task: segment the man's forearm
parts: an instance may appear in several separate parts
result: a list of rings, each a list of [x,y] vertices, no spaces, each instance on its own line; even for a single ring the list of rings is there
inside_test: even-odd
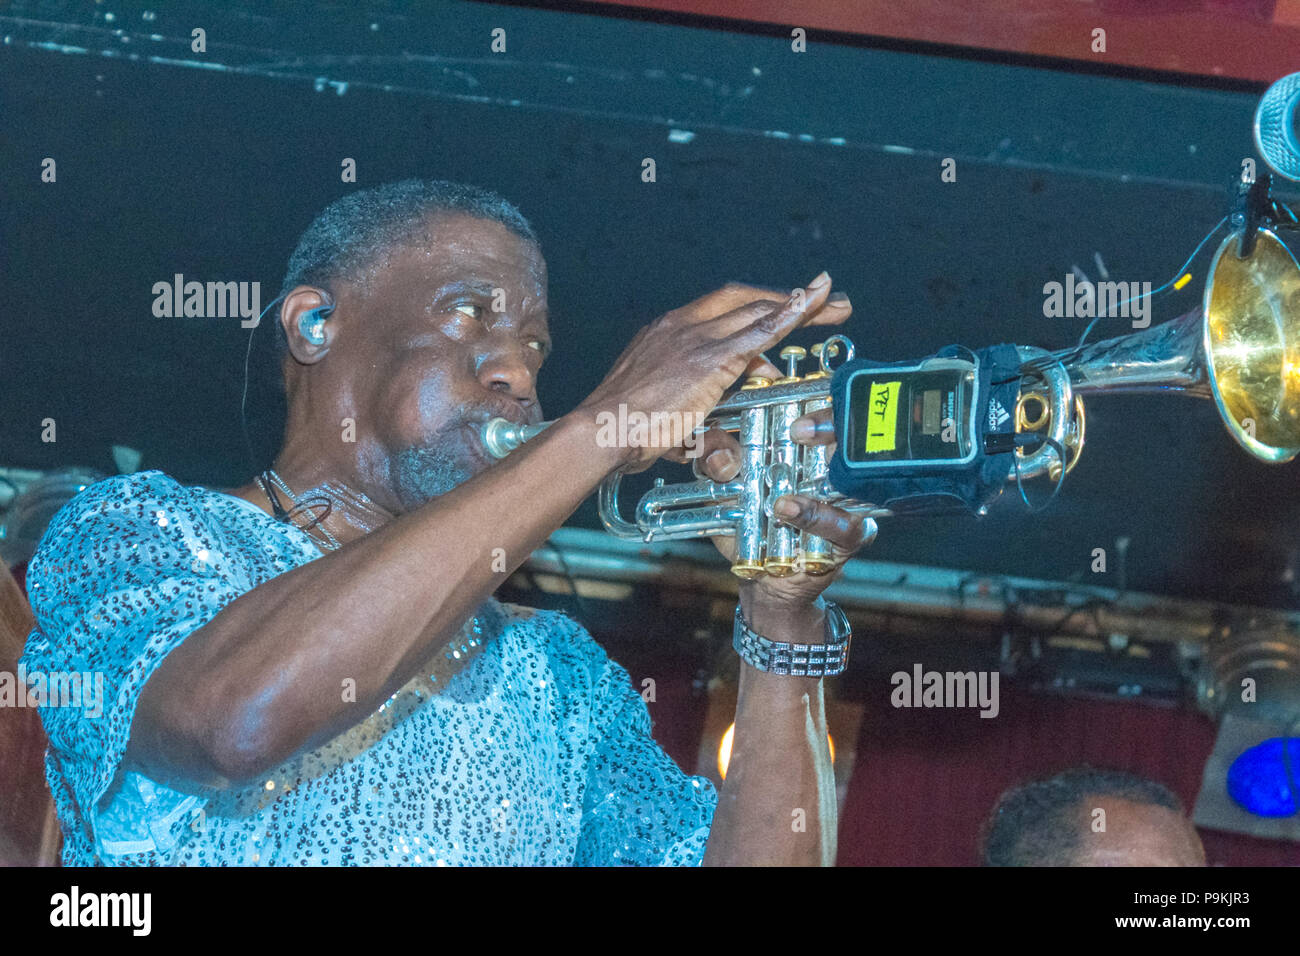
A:
[[[720,794],[704,860],[705,865],[832,865],[836,856],[837,814],[834,777],[830,759],[821,679],[766,674],[742,662],[731,761]],[[753,629],[771,640],[821,643],[824,639],[823,614],[811,608],[792,610],[750,608],[742,598],[742,611]]]
[[[574,510],[616,463],[616,453],[597,448],[594,423],[570,415],[516,454],[429,504],[321,558],[275,578],[236,599],[168,656],[146,685],[133,725],[132,754],[135,761],[162,779],[213,784],[249,778],[351,726],[400,688],[527,556]],[[355,680],[355,702],[343,700],[343,679]]]

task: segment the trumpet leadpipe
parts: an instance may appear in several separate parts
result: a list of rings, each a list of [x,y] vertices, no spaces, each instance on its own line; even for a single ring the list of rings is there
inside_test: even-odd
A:
[[[1052,353],[1051,357],[1066,367],[1074,393],[1085,395],[1097,393],[1157,393],[1175,391],[1201,398],[1213,398],[1203,342],[1204,328],[1201,314],[1194,310],[1183,316],[1138,332]]]

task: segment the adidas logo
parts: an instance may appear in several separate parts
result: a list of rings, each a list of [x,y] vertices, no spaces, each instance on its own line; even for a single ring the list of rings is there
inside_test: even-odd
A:
[[[992,398],[990,402],[989,411],[989,431],[997,431],[1010,419],[1010,415],[996,398]]]

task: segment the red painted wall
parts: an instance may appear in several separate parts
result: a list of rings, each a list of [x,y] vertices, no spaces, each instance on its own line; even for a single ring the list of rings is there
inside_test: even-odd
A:
[[[1097,64],[1145,68],[1269,83],[1300,68],[1300,0],[908,0],[799,0],[749,0],[741,5],[732,0],[597,0],[608,6],[638,8],[806,28],[811,42],[819,30],[1045,56]],[[1106,30],[1106,53],[1092,52],[1094,28]]]

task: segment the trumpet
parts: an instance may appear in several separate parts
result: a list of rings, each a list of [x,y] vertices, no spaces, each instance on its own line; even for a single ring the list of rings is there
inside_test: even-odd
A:
[[[1201,307],[1166,323],[1085,346],[1051,352],[1031,346],[1015,346],[1022,368],[1014,424],[1017,441],[1007,481],[1046,475],[1058,483],[1076,465],[1085,443],[1085,396],[1108,393],[1177,393],[1213,400],[1230,435],[1250,454],[1263,462],[1284,463],[1300,453],[1300,265],[1274,231],[1259,228],[1250,255],[1240,256],[1241,231],[1230,234],[1215,254]],[[803,494],[869,517],[889,517],[893,510],[842,495],[829,481],[827,446],[803,446],[790,437],[790,426],[800,416],[831,406],[832,359],[853,360],[855,349],[850,339],[838,334],[811,348],[817,369],[801,376],[797,366],[809,354],[796,345],[781,349],[787,373],[776,380],[753,377],[714,407],[702,426],[735,432],[741,449],[741,468],[734,481],[716,482],[706,479],[666,485],[661,477],[640,500],[631,521],[621,515],[618,497],[621,474],[609,475],[598,491],[598,509],[606,530],[619,537],[648,541],[734,534],[737,543],[732,572],[747,580],[761,575],[822,574],[835,568],[829,543],[780,521],[771,510],[783,494]],[[520,426],[495,418],[482,428],[483,443],[490,453],[501,458],[551,424]]]

